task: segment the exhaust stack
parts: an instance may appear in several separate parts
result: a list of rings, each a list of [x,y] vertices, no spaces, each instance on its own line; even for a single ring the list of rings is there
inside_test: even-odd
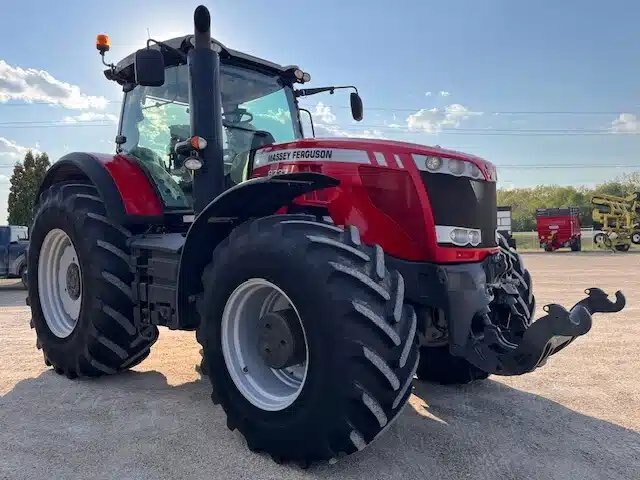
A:
[[[199,153],[203,166],[198,170],[194,172],[193,191],[194,199],[194,209],[196,214],[203,210],[213,199],[224,191],[224,174],[222,136],[222,114],[220,76],[220,62],[218,52],[212,48],[210,28],[210,15],[208,10],[205,6],[199,5],[194,12],[194,48],[188,52],[188,64],[190,81],[189,86],[189,98],[191,129],[191,137],[196,136],[204,138],[207,146]]]

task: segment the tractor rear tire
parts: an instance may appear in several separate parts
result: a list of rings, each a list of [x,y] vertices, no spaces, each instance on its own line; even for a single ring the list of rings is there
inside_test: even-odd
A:
[[[465,384],[475,380],[485,380],[490,374],[475,366],[463,358],[452,355],[449,351],[449,345],[435,347],[421,346],[420,351],[420,360],[417,372],[418,379],[446,385],[455,384]],[[500,234],[497,240],[502,252],[506,255],[510,270],[510,275],[513,281],[517,284],[518,294],[517,300],[514,306],[519,314],[523,315],[532,320],[535,313],[535,299],[533,295],[531,274],[524,267],[521,256],[513,248],[509,247],[507,240]]]
[[[134,276],[132,267],[129,262],[128,231],[107,218],[104,205],[95,187],[84,184],[59,183],[52,186],[41,195],[31,233],[28,261],[28,298],[32,313],[31,327],[36,329],[38,347],[43,350],[45,363],[52,366],[57,373],[72,378],[87,376],[92,377],[115,373],[135,366],[147,357],[158,336],[157,327],[149,327],[142,332],[137,329],[133,320],[134,303],[131,285]],[[74,254],[71,263],[63,262],[56,254],[61,248]],[[69,298],[78,302],[78,311],[69,307]],[[66,273],[62,271],[63,265],[69,265]]]
[[[315,461],[328,460],[363,449],[396,419],[409,398],[419,356],[416,332],[417,320],[413,308],[404,304],[404,280],[398,272],[386,270],[384,253],[380,247],[362,244],[356,228],[343,229],[306,215],[279,215],[253,220],[239,226],[214,250],[212,260],[203,273],[204,294],[199,303],[201,323],[196,335],[204,350],[205,369],[213,385],[212,401],[222,406],[227,416],[227,427],[237,429],[245,436],[249,450],[268,452],[276,462],[291,461],[306,466]],[[276,288],[293,306],[279,311],[294,311],[304,336],[306,360],[298,364],[297,391],[287,401],[268,406],[259,389],[252,397],[250,388],[259,384],[265,390],[272,380],[268,368],[276,376],[285,370],[257,362],[251,348],[258,350],[256,342],[242,341],[243,333],[259,329],[258,315],[245,315],[245,328],[228,329],[228,320],[254,301],[233,302],[247,285],[268,285]],[[240,370],[234,361],[239,349],[247,360]],[[235,332],[233,348],[229,347],[229,331]]]

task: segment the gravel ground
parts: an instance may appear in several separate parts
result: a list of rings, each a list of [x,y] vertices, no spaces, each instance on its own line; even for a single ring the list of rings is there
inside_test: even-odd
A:
[[[208,382],[201,381],[194,369],[199,351],[192,333],[163,331],[149,358],[130,373],[96,380],[70,381],[45,368],[29,324],[29,311],[24,305],[24,291],[6,281],[0,291],[0,478],[107,478],[130,479],[189,478],[226,479],[299,479],[332,477],[346,479],[428,478],[519,479],[523,478],[640,479],[640,274],[640,254],[526,254],[525,260],[532,271],[539,307],[553,300],[569,307],[582,297],[582,289],[597,285],[611,292],[620,287],[627,293],[628,307],[620,314],[596,317],[592,331],[534,373],[514,378],[496,378],[463,387],[448,387],[416,382],[414,395],[398,422],[369,448],[332,466],[322,464],[304,471],[294,466],[278,466],[265,456],[249,453],[240,434],[227,430],[223,410],[210,404]]]

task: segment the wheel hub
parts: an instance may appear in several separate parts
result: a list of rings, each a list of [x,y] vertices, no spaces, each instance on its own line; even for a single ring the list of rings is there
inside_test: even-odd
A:
[[[67,269],[66,276],[66,281],[67,291],[72,300],[77,300],[80,295],[80,273],[78,265],[75,263],[71,263]]]
[[[75,248],[70,238],[63,230],[55,228],[47,233],[40,248],[40,254],[38,262],[37,280],[40,304],[45,321],[51,332],[59,338],[66,338],[73,332],[79,320],[82,301],[82,273]]]
[[[304,336],[295,312],[291,309],[287,309],[282,311],[270,312],[264,315],[260,320],[260,333],[258,341],[258,347],[259,353],[266,364],[270,367],[276,369],[280,369],[302,363],[305,359],[304,342]]]
[[[303,324],[298,309],[282,289],[268,280],[260,278],[250,278],[241,284],[231,293],[226,302],[221,321],[221,346],[227,370],[237,389],[251,403],[263,411],[280,411],[290,406],[300,394],[306,382],[309,360],[309,349]]]

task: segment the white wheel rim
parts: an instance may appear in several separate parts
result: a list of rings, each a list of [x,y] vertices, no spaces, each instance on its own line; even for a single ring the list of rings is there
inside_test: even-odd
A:
[[[62,229],[53,229],[47,233],[41,247],[38,265],[38,285],[40,304],[46,323],[53,334],[60,338],[66,338],[72,333],[78,321],[82,302],[82,274],[76,250],[69,236]]]
[[[223,355],[227,369],[234,383],[242,395],[255,406],[266,411],[277,411],[285,409],[293,403],[300,394],[304,386],[308,372],[309,356],[306,333],[297,308],[289,298],[279,287],[264,279],[254,278],[246,281],[236,288],[227,300],[221,321],[221,339]],[[267,313],[280,311],[289,308],[293,309],[302,328],[304,338],[305,358],[303,363],[281,369],[275,369],[268,366],[258,352],[259,319]]]

